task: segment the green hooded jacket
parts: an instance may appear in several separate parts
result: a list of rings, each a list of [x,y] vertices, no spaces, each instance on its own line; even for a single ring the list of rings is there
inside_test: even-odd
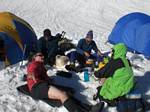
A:
[[[113,55],[113,59],[115,60],[119,58],[123,61],[124,67],[117,69],[111,77],[107,78],[102,87],[99,94],[105,99],[112,100],[118,97],[122,96],[126,94],[133,88],[134,84],[133,72],[131,66],[130,68],[129,63],[127,59],[126,58],[127,49],[126,48],[124,44],[120,43],[118,44],[116,44],[113,48],[114,52]]]

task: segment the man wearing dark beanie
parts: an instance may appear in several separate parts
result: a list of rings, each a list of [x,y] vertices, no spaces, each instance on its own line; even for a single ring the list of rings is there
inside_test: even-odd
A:
[[[85,38],[80,39],[77,45],[76,51],[72,52],[70,58],[71,63],[74,64],[76,59],[79,63],[81,67],[84,67],[85,64],[87,59],[92,59],[96,58],[91,54],[92,49],[93,50],[97,53],[97,55],[101,56],[102,55],[99,49],[98,49],[96,44],[94,40],[93,39],[93,31],[92,30],[88,31],[88,33],[87,33]]]

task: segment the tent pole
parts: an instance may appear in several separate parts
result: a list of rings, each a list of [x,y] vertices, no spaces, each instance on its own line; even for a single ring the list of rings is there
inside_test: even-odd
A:
[[[21,62],[20,67],[22,67],[25,54],[26,50],[26,45],[27,47],[26,43],[24,46],[22,58]]]

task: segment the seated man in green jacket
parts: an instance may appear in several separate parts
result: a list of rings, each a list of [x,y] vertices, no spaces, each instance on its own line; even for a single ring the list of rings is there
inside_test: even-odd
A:
[[[98,94],[97,96],[103,99],[110,100],[108,101],[113,100],[117,99],[117,98],[125,95],[131,91],[133,89],[134,85],[134,81],[133,70],[132,70],[130,62],[126,58],[127,49],[125,45],[121,43],[117,44],[112,48],[112,54],[111,59],[103,68],[98,71],[94,73],[95,77],[103,79],[102,80],[101,82],[102,84],[101,88],[99,88]]]

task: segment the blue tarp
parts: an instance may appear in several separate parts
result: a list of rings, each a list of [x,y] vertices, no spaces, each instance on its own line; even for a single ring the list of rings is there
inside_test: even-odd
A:
[[[122,43],[126,44],[126,45],[131,51],[135,51],[139,53],[141,53],[147,57],[150,57],[150,16],[143,13],[137,12],[133,13],[131,13],[120,18],[117,22],[111,33],[108,38],[108,40],[109,42],[114,44],[118,43]]]

